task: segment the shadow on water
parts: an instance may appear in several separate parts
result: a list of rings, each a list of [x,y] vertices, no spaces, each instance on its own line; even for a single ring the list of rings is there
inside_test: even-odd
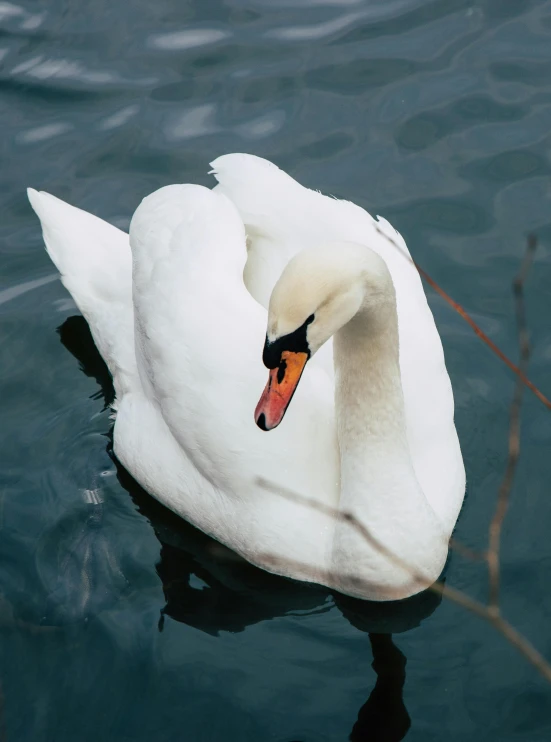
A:
[[[110,440],[107,451],[114,461],[120,483],[129,493],[140,512],[149,520],[161,545],[160,559],[155,568],[163,586],[165,605],[160,611],[159,630],[163,630],[167,618],[217,636],[221,631],[238,632],[253,624],[279,616],[328,612],[336,605],[346,619],[357,629],[368,634],[373,656],[372,666],[377,676],[376,683],[358,714],[349,738],[353,742],[397,742],[407,735],[411,721],[403,699],[403,689],[406,679],[406,658],[393,642],[393,635],[416,627],[438,607],[442,597],[428,591],[407,600],[388,603],[370,603],[334,593],[320,586],[310,585],[269,574],[250,565],[233,552],[184,521],[148,495],[115,459]],[[102,502],[86,502],[80,517],[70,515],[57,526],[51,542],[56,544],[57,557],[53,559],[57,572],[50,595],[50,615],[56,616],[55,605],[69,611],[72,620],[83,619],[104,609],[107,603],[120,597],[127,585],[113,547],[102,532]],[[95,347],[87,324],[83,317],[69,317],[59,329],[61,342],[79,361],[84,372],[98,381],[106,406],[113,400],[113,390],[108,370]]]

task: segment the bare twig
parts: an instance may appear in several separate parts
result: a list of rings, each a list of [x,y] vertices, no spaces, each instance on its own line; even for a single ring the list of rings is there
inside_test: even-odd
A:
[[[471,548],[452,536],[449,542],[449,547],[460,555],[473,561],[487,561],[487,553],[478,551]]]
[[[329,505],[309,497],[301,495],[258,476],[256,483],[264,489],[291,501],[313,509],[325,514],[333,519],[346,521],[368,543],[392,562],[406,571],[415,579],[432,591],[445,596],[482,617],[486,617],[486,606],[461,591],[449,587],[439,580],[427,585],[427,577],[381,543],[359,519],[352,513],[348,511],[341,511]],[[285,560],[286,565],[291,565],[304,569],[304,565],[294,561]],[[362,584],[361,580],[354,579],[358,586]],[[264,555],[263,560],[269,559],[269,555]]]
[[[479,326],[466,311],[463,307],[448,295],[430,275],[413,260],[397,241],[388,235],[375,223],[375,230],[397,249],[404,258],[410,260],[417,269],[419,273],[436,292],[466,321],[476,334],[517,376],[525,386],[529,388],[542,403],[549,409],[551,409],[551,402],[526,376],[522,369],[515,365],[498,347]]]
[[[551,665],[530,642],[504,619],[490,610],[489,606],[473,598],[463,591],[446,585],[439,579],[426,588],[446,598],[470,611],[493,625],[541,674],[551,684]],[[259,486],[289,500],[322,512],[332,518],[346,521],[354,529],[370,544],[398,566],[406,570],[416,579],[426,584],[426,577],[383,545],[370,533],[369,529],[350,512],[344,512],[311,498],[297,494],[286,488],[259,477],[256,481]],[[308,571],[307,565],[294,560],[276,558],[270,555],[261,555],[264,564],[271,562],[275,566],[280,565],[284,562],[287,568],[292,567],[296,571]],[[359,588],[362,583],[362,579],[354,579]],[[333,577],[330,573],[326,577]]]
[[[519,457],[520,449],[520,414],[524,387],[521,376],[518,376],[513,399],[511,404],[508,446],[508,458],[504,476],[499,489],[495,512],[489,527],[489,540],[487,558],[490,588],[489,603],[489,610],[497,616],[499,615],[500,563],[500,545],[502,528],[509,504],[510,494]],[[522,265],[513,283],[513,288],[515,299],[516,317],[520,358],[519,367],[523,374],[527,370],[530,356],[530,349],[526,318],[523,287],[537,247],[537,239],[533,236],[529,236],[527,243],[526,250]]]

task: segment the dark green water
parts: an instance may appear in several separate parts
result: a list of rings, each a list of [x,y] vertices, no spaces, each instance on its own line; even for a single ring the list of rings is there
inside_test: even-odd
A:
[[[307,185],[349,199],[387,217],[403,233],[417,260],[457,299],[508,354],[517,355],[511,286],[529,230],[539,235],[539,250],[528,288],[527,309],[534,349],[529,376],[550,394],[551,330],[551,1],[542,0],[124,0],[29,2],[24,5],[0,3],[0,204],[0,400],[0,522],[1,742],[218,742],[321,742],[402,740],[411,719],[407,742],[456,741],[542,742],[551,738],[551,688],[499,634],[460,607],[428,598],[380,611],[242,568],[200,534],[175,522],[120,471],[109,456],[110,419],[101,390],[109,384],[76,310],[43,251],[38,224],[25,198],[25,186],[45,189],[124,228],[142,196],[172,181],[209,183],[208,162],[223,152],[246,151],[270,158]],[[472,547],[483,548],[506,458],[508,411],[514,385],[512,375],[444,302],[428,290],[455,390],[456,418],[468,474],[468,495],[457,536]],[[503,537],[502,608],[510,621],[550,659],[551,479],[551,415],[527,392],[522,415],[522,454]],[[484,600],[488,585],[483,567],[454,555],[447,574],[448,583]],[[97,493],[104,504],[85,502],[89,491]]]

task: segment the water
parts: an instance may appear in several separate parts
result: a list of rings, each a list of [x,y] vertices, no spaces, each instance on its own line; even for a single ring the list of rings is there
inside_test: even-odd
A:
[[[295,586],[238,565],[225,550],[178,522],[140,490],[110,457],[109,381],[76,310],[49,263],[23,189],[29,185],[49,191],[124,228],[142,197],[163,184],[186,181],[210,184],[208,162],[226,151],[247,151],[270,158],[306,185],[355,201],[388,218],[404,234],[418,261],[457,299],[508,354],[517,355],[511,287],[530,230],[539,236],[539,250],[528,288],[527,308],[534,349],[529,375],[549,393],[551,241],[551,2],[547,0],[173,0],[76,3],[58,0],[1,4],[0,335],[2,420],[0,454],[0,620],[2,647],[0,740],[33,741],[282,742],[357,740],[459,741],[542,742],[551,738],[550,687],[499,634],[461,608],[426,596],[395,610],[363,608],[318,589]],[[512,376],[450,308],[429,290],[429,299],[442,335],[456,399],[456,418],[468,472],[468,496],[457,536],[472,547],[482,549],[506,458],[508,410],[514,384]],[[549,618],[551,417],[532,395],[526,394],[522,420],[522,455],[503,538],[503,612],[547,657],[551,657]],[[448,570],[448,583],[485,600],[487,583],[483,567],[455,555]]]

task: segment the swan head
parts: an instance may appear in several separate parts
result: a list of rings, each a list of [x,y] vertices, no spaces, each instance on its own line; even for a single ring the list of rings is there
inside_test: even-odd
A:
[[[282,421],[308,361],[326,341],[354,318],[360,310],[380,302],[383,297],[394,296],[393,284],[385,261],[366,246],[353,243],[331,243],[320,247],[305,249],[299,253],[288,263],[272,292],[269,305],[267,334],[263,354],[264,365],[270,370],[268,382],[255,411],[255,421],[262,430],[272,430]]]

